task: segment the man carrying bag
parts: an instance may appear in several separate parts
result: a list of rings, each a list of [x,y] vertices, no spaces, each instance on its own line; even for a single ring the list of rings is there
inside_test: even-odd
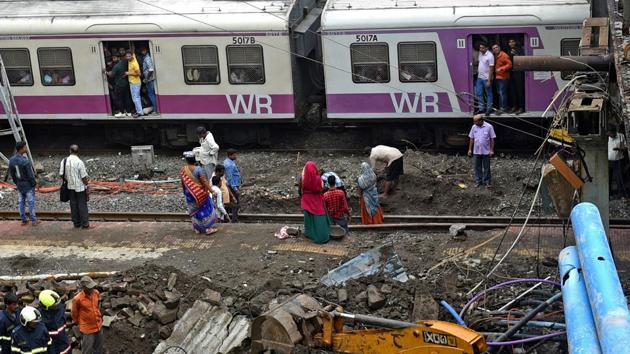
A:
[[[70,155],[61,162],[59,173],[63,181],[60,193],[60,200],[64,202],[64,184],[66,185],[68,198],[70,205],[72,220],[75,228],[80,228],[87,229],[91,228],[89,221],[88,208],[87,204],[89,191],[88,184],[88,177],[84,162],[78,157],[79,147],[74,144],[70,146]]]

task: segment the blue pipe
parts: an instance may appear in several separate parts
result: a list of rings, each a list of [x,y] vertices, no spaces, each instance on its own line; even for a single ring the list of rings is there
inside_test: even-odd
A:
[[[466,326],[465,322],[464,321],[456,311],[455,311],[453,307],[444,300],[441,300],[440,303],[453,317],[459,325]]]
[[[627,353],[630,349],[630,315],[606,236],[599,212],[596,206],[590,203],[581,203],[574,207],[571,213],[571,217],[580,263],[582,267],[585,284],[591,307],[602,353],[609,354]]]
[[[575,246],[570,246],[562,250],[559,255],[559,268],[562,288],[563,302],[567,335],[569,354],[580,354],[584,353],[601,354],[601,350],[599,341],[596,335],[596,329],[578,257],[578,253]]]

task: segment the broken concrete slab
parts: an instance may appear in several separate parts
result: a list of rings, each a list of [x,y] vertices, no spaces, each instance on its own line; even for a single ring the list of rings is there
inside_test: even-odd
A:
[[[251,322],[244,316],[232,316],[226,309],[212,305],[204,301],[197,300],[193,305],[176,324],[170,337],[166,340],[161,342],[152,353],[157,354],[161,354],[168,348],[174,346],[180,347],[189,353],[227,353],[240,346],[243,341],[249,337]]]
[[[464,233],[466,229],[467,225],[462,223],[458,223],[451,225],[449,228],[449,232],[450,236],[455,237],[464,234]]]
[[[102,322],[103,327],[110,327],[112,322],[113,322],[117,319],[115,317],[109,316],[103,316],[102,318],[103,322],[103,324]]]
[[[209,289],[205,288],[202,294],[201,300],[205,301],[213,305],[217,306],[221,304],[221,301],[222,297],[220,293],[216,291]]]
[[[338,301],[339,303],[343,303],[347,301],[348,297],[348,294],[346,289],[344,288],[342,288],[337,290],[337,295]]]
[[[250,310],[253,317],[256,317],[267,311],[269,303],[273,300],[275,296],[275,292],[268,290],[261,293],[250,300],[249,305]]]
[[[171,273],[169,276],[167,283],[167,289],[170,291],[172,291],[177,281],[177,274],[175,273]]]
[[[115,309],[120,309],[122,308],[131,306],[132,299],[127,295],[119,298],[111,298],[111,307]]]
[[[367,297],[368,307],[373,310],[375,310],[379,309],[385,304],[386,300],[385,296],[379,291],[377,287],[373,285],[369,285],[367,288]]]
[[[155,305],[152,316],[159,322],[164,325],[173,322],[177,319],[177,314],[178,310],[177,308],[171,309],[167,308],[163,303],[158,301]]]
[[[388,243],[372,249],[357,256],[329,272],[320,279],[321,283],[327,286],[332,286],[345,285],[346,280],[361,278],[379,273],[383,273],[400,282],[405,282],[409,279],[398,255],[395,251],[392,243]]]
[[[173,290],[175,291],[167,291],[163,292],[165,293],[166,300],[164,301],[163,302],[166,308],[170,309],[174,309],[178,306],[183,295],[174,289]]]

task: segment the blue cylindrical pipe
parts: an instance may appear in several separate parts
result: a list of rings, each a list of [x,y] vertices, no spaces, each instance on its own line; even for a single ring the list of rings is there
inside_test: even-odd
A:
[[[602,353],[609,354],[627,353],[630,349],[630,315],[625,297],[623,293],[598,209],[593,203],[581,203],[574,207],[571,213],[571,217],[580,263],[582,267],[585,284],[599,340]]]
[[[601,354],[601,350],[593,317],[578,257],[578,253],[575,246],[570,246],[562,250],[559,255],[559,268],[561,280],[563,303],[569,352],[571,354]]]

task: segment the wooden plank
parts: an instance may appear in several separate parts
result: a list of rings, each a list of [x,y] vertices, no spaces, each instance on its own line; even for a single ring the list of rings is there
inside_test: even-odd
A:
[[[609,18],[605,17],[592,17],[586,19],[586,25],[588,26],[595,27],[599,27],[608,25],[609,21]]]
[[[602,48],[608,49],[609,28],[608,26],[607,26],[601,26],[599,29],[599,47]]]

